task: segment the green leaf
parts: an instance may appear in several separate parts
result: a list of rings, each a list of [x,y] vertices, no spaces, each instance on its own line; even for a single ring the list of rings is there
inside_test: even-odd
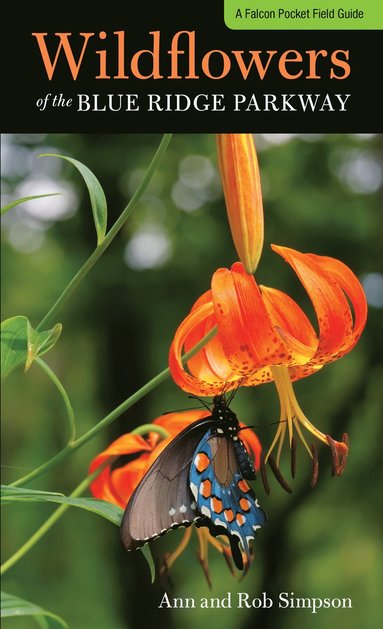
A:
[[[27,322],[27,358],[25,366],[25,372],[29,369],[33,361],[36,357],[45,353],[54,346],[61,334],[62,328],[62,324],[56,324],[51,330],[44,332],[38,332],[37,330],[33,329],[28,319]]]
[[[1,215],[5,214],[7,212],[14,207],[30,200],[47,197],[60,195],[62,193],[48,193],[46,194],[34,195],[21,198],[14,201],[7,205],[2,208],[1,209]]]
[[[29,369],[33,361],[38,355],[42,355],[51,349],[57,341],[61,333],[62,328],[61,324],[57,324],[50,330],[42,332],[33,329],[27,317],[23,316],[15,316],[4,321],[1,325],[1,375],[4,379],[13,369],[22,364],[25,364],[25,370]]]
[[[56,492],[51,492],[47,491],[26,489],[15,486],[9,485],[0,485],[0,493],[3,504],[14,501],[21,501],[29,499],[33,501],[47,499],[47,497],[59,497],[63,498],[64,494]]]
[[[106,501],[89,498],[72,498],[59,493],[42,491],[10,486],[1,485],[1,498],[2,504],[9,504],[15,502],[34,502],[45,501],[59,503],[84,509],[92,512],[103,517],[118,526],[120,526],[123,514],[123,509],[113,504]]]
[[[51,629],[67,629],[68,626],[66,622],[58,616],[36,605],[18,597],[2,592],[1,593],[1,617],[11,617],[32,616],[36,616],[36,620],[45,620],[45,626]],[[44,626],[42,622],[40,626]]]
[[[155,579],[155,566],[153,558],[149,544],[146,544],[140,549],[142,553],[147,561],[149,566],[151,578],[151,583],[154,583]]]
[[[97,244],[99,245],[104,239],[107,226],[107,204],[105,195],[100,183],[92,171],[78,160],[63,155],[55,154],[43,154],[39,157],[49,156],[58,157],[72,163],[79,171],[85,182],[89,192],[91,204],[97,236]]]

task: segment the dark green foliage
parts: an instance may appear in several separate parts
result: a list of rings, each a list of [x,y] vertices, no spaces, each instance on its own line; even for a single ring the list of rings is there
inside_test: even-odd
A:
[[[347,430],[351,441],[350,459],[343,478],[330,478],[330,451],[319,446],[320,472],[317,488],[309,488],[311,462],[299,446],[297,472],[290,497],[271,479],[271,495],[267,497],[259,486],[260,501],[270,519],[256,541],[254,565],[242,583],[232,579],[221,556],[209,551],[213,591],[209,593],[196,557],[197,536],[172,570],[173,596],[224,596],[229,592],[249,592],[252,598],[265,591],[276,600],[280,591],[304,597],[352,597],[353,610],[325,610],[314,615],[308,610],[223,610],[158,610],[163,590],[151,585],[147,564],[140,553],[126,555],[120,546],[116,527],[81,509],[70,509],[47,536],[4,577],[4,589],[57,614],[77,629],[110,629],[158,627],[196,629],[214,623],[219,629],[292,628],[299,622],[307,629],[320,629],[344,622],[348,629],[375,629],[379,616],[382,555],[381,540],[381,466],[379,462],[382,413],[382,309],[371,306],[366,331],[353,353],[294,386],[302,408],[317,427],[338,439]],[[225,213],[216,166],[214,135],[174,135],[164,159],[131,219],[59,314],[64,333],[45,359],[64,384],[76,413],[79,435],[85,431],[167,365],[167,352],[177,326],[200,294],[208,289],[213,270],[236,261]],[[382,137],[331,135],[312,137],[294,137],[278,145],[256,136],[264,188],[265,247],[257,274],[258,282],[282,289],[298,300],[314,322],[313,311],[293,271],[268,247],[273,242],[307,252],[336,257],[348,264],[359,277],[382,272]],[[89,167],[104,188],[108,206],[108,225],[112,224],[130,199],[158,144],[159,135],[90,135],[9,136],[5,137],[28,161],[3,176],[6,190],[12,191],[32,169],[36,177],[46,172],[53,180],[44,192],[56,192],[54,181],[62,178],[77,194],[65,220],[43,220],[29,216],[29,243],[43,234],[42,245],[27,253],[15,226],[38,199],[11,209],[4,218],[3,247],[3,319],[24,313],[35,327],[94,248],[95,234],[88,193],[74,166],[58,159],[60,171],[44,170],[53,159],[35,160],[31,155],[51,151],[71,156]],[[3,483],[9,483],[45,461],[65,444],[67,426],[58,394],[35,364],[25,376],[20,368],[9,374],[3,394]],[[163,413],[196,405],[169,380],[61,465],[31,484],[31,488],[68,494],[85,475],[91,459],[117,436]],[[239,392],[232,405],[239,418],[254,426],[265,448],[270,442],[280,413],[273,384]],[[4,559],[11,555],[52,512],[52,504],[9,505],[4,513]],[[160,265],[140,270],[126,265],[126,246],[140,232],[162,236],[166,255]],[[154,555],[174,548],[181,536],[177,531],[154,544]],[[190,154],[210,159],[200,162],[201,173],[191,170]],[[185,212],[177,206],[180,198],[194,208]],[[23,620],[14,629],[31,627]],[[282,468],[288,478],[288,458]],[[54,204],[58,196],[43,202]]]

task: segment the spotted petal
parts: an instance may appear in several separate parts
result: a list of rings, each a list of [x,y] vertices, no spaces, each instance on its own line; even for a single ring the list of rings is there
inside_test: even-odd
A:
[[[318,321],[319,331],[319,342],[315,353],[307,363],[308,367],[323,364],[336,360],[352,349],[358,339],[366,321],[367,311],[366,299],[362,288],[356,277],[346,265],[335,259],[311,254],[303,254],[297,251],[283,247],[272,245],[273,250],[283,257],[294,269],[305,288],[313,304]],[[351,302],[354,310],[355,322],[350,306],[348,298]]]
[[[286,362],[292,362],[294,353],[295,362],[298,364],[304,364],[314,355],[318,345],[318,339],[316,333],[307,316],[295,301],[285,293],[279,290],[270,287],[260,286],[262,297],[273,323],[289,349]]]
[[[239,378],[233,371],[224,355],[220,339],[214,338],[194,357],[188,361],[186,370],[182,363],[182,353],[196,344],[209,331],[215,326],[213,303],[211,302],[197,304],[183,321],[177,330],[169,352],[169,367],[173,378],[179,387],[191,393],[197,395],[213,396],[222,392],[223,383],[232,382],[234,387]]]
[[[351,332],[346,339],[344,346],[338,353],[335,360],[352,350],[355,345],[358,341],[367,321],[367,302],[365,294],[359,281],[352,271],[345,264],[338,260],[330,257],[320,257],[310,253],[310,258],[315,259],[319,259],[320,263],[327,273],[333,277],[344,292],[351,304],[353,309],[353,327]]]
[[[192,374],[197,376],[199,379],[211,381],[218,378],[223,381],[230,380],[235,376],[228,362],[223,349],[220,335],[218,334],[193,357],[188,362],[188,368]],[[216,318],[213,311],[210,317],[208,316],[200,323],[194,326],[186,338],[184,348],[186,353],[192,349],[216,324]],[[212,304],[212,293],[210,289],[198,299],[193,306],[192,313],[204,304]]]

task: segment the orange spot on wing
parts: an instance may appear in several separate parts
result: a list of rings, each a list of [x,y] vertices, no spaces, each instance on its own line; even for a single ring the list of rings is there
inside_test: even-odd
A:
[[[242,510],[245,511],[249,511],[251,507],[251,504],[249,500],[245,498],[241,498],[239,501],[239,504]]]
[[[212,489],[211,481],[208,479],[200,483],[200,492],[203,497],[208,498],[211,496],[211,487]]]
[[[238,488],[244,493],[248,493],[250,491],[250,487],[249,486],[244,479],[241,479],[237,484]]]
[[[224,511],[225,518],[227,522],[231,523],[234,519],[234,514],[232,510],[230,509],[228,509]]]
[[[209,466],[210,464],[210,460],[208,456],[204,453],[198,453],[195,459],[195,466],[198,472],[201,473],[206,470]]]
[[[246,520],[245,516],[239,513],[237,515],[236,513],[236,518],[237,524],[242,527]]]
[[[214,513],[219,514],[222,512],[223,508],[223,506],[222,501],[217,498],[213,497],[211,499],[211,509]]]

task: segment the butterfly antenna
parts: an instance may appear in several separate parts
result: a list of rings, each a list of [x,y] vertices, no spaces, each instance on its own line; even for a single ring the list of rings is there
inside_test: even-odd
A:
[[[226,394],[228,391],[230,387],[231,383],[227,381],[224,382],[220,395],[221,397],[226,398]],[[231,402],[233,390],[229,397],[229,398]]]
[[[244,380],[244,378],[240,378],[238,381],[237,385],[231,392],[227,400],[227,406],[229,406],[237,393],[242,384]],[[227,388],[229,385],[227,382],[226,384]],[[223,390],[223,395],[225,394],[225,390]]]
[[[209,405],[203,400],[199,397],[195,395],[189,395],[188,397],[191,399],[195,399],[201,403],[207,410],[211,411],[211,409]]]
[[[274,422],[260,425],[252,425],[241,427],[238,430],[238,432],[249,428],[261,428],[276,425],[278,424],[287,422],[287,420],[282,420]]]
[[[270,487],[267,475],[265,460],[264,456],[265,455],[261,454],[261,462],[260,466],[261,476],[264,487],[267,494],[268,496],[270,493]]]
[[[227,406],[229,406],[234,398],[237,392],[239,387],[238,387],[232,391],[229,396],[227,400]]]
[[[190,407],[177,409],[163,412],[162,411],[161,415],[166,415],[174,413],[179,413],[191,410],[200,410],[200,407],[194,406],[195,407]]]
[[[235,389],[233,391],[231,395],[231,397],[230,401],[232,401],[232,400],[238,391],[245,381],[246,380],[244,376],[237,381],[237,385]]]

